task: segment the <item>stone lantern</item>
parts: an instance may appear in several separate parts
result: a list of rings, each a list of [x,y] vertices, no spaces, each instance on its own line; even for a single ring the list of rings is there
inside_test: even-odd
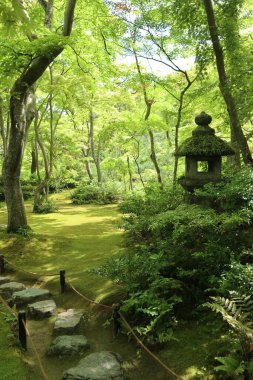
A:
[[[192,132],[192,137],[186,139],[178,149],[177,156],[181,157],[185,155],[185,177],[180,179],[179,182],[187,191],[193,192],[195,188],[200,188],[209,182],[218,182],[221,178],[221,170],[222,156],[232,155],[235,153],[228,143],[217,137],[213,128],[209,126],[212,120],[211,116],[203,112],[194,119],[197,126]]]

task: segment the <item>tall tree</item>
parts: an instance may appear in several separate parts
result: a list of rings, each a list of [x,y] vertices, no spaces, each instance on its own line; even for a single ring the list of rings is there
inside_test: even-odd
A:
[[[3,176],[6,200],[8,212],[8,223],[7,230],[14,232],[22,228],[28,228],[26,215],[20,181],[21,168],[24,151],[25,142],[29,127],[35,115],[34,98],[34,92],[33,87],[37,81],[43,74],[52,61],[63,51],[65,42],[49,46],[41,54],[41,55],[32,60],[16,80],[11,90],[10,105],[10,130],[9,143],[3,165]],[[68,0],[65,9],[63,26],[62,31],[62,36],[66,37],[70,36],[72,28],[76,0]]]
[[[236,105],[230,86],[225,67],[225,63],[224,59],[223,50],[220,41],[213,7],[212,0],[204,0],[204,6],[207,18],[208,25],[213,47],[214,52],[216,60],[216,65],[219,77],[220,89],[227,107],[228,112],[230,121],[231,129],[231,141],[239,146],[244,162],[253,166],[253,162],[250,150],[248,144],[247,140],[243,132],[239,119]]]

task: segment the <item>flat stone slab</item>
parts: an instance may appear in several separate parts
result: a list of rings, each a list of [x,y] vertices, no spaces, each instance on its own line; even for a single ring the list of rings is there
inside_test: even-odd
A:
[[[8,282],[1,285],[0,286],[0,294],[7,297],[11,296],[14,292],[21,291],[26,288],[24,284],[16,282]]]
[[[59,334],[73,334],[79,325],[81,321],[82,315],[83,317],[83,311],[81,310],[69,309],[59,314],[58,315],[58,316],[54,326],[54,333]]]
[[[11,279],[9,277],[1,276],[0,274],[0,285],[5,284],[11,282]]]
[[[32,304],[28,304],[28,313],[30,318],[35,319],[39,319],[48,318],[52,316],[57,315],[57,311],[55,301],[53,300],[45,300],[37,302],[36,302]]]
[[[13,300],[14,302],[17,306],[22,305],[26,305],[35,302],[48,299],[50,297],[50,293],[49,291],[45,289],[35,288],[29,288],[24,290],[13,293]]]
[[[100,351],[102,352],[93,353],[87,356],[81,360],[77,366],[68,370],[63,373],[63,380],[123,380],[123,372],[121,366],[120,360],[118,355],[107,351]]]
[[[90,348],[90,346],[88,342],[86,337],[82,335],[64,335],[56,338],[55,338],[50,347],[48,351],[48,355],[51,356],[57,355],[60,356],[64,355],[71,356],[83,352],[89,348]]]

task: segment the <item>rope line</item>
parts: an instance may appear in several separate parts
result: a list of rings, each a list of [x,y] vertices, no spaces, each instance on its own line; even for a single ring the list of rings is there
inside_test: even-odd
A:
[[[4,261],[12,267],[18,271],[21,272],[33,275],[39,277],[55,277],[61,275],[58,273],[51,273],[53,274],[48,273],[44,273],[32,272],[21,268],[9,261],[5,258],[4,257]],[[77,275],[84,274],[85,271],[81,271],[83,272],[78,272],[70,273],[70,275]]]
[[[178,379],[182,380],[183,379],[172,370],[164,363],[154,354],[152,353],[138,337],[133,330],[133,329],[129,324],[123,315],[119,310],[119,314],[122,320],[131,334],[133,335],[136,340],[147,353],[155,360],[166,370],[171,374],[175,376]]]
[[[72,284],[68,279],[67,282],[67,283],[74,292],[76,293],[82,298],[90,303],[112,310],[113,308],[111,306],[100,303],[90,299],[78,291]]]
[[[15,269],[20,272],[26,273],[40,277],[46,277],[50,276],[54,277],[55,276],[59,276],[59,273],[49,274],[51,273],[47,274],[42,274],[34,272],[33,272],[20,268],[16,265],[12,263],[5,258],[4,257],[4,261],[8,264]]]
[[[22,322],[24,327],[26,331],[26,333],[30,340],[32,349],[38,361],[39,367],[44,379],[45,380],[49,380],[42,363],[40,357],[33,340],[31,336],[30,332],[23,320]],[[1,302],[12,315],[18,320],[18,315],[8,304],[3,298],[0,294],[0,300]]]
[[[172,370],[164,363],[153,353],[146,346],[138,337],[133,330],[133,329],[127,321],[123,315],[119,310],[120,319],[121,318],[125,325],[128,331],[132,334],[135,339],[144,350],[156,361],[167,371],[178,379],[181,380],[183,379]],[[111,306],[100,303],[93,300],[87,297],[78,291],[72,284],[69,280],[67,282],[72,289],[76,293],[85,300],[91,303],[112,310],[114,309]]]
[[[31,345],[36,357],[38,361],[39,367],[43,376],[45,380],[49,380],[49,379],[46,373],[41,360],[38,352],[35,345],[30,333],[30,332],[27,327],[23,320],[22,322],[24,327],[26,331],[27,336],[30,338]]]

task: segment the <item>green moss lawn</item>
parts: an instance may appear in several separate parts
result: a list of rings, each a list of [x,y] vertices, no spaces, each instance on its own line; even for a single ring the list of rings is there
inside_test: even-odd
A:
[[[68,199],[68,193],[53,195],[59,208],[58,212],[45,215],[36,215],[31,212],[32,206],[28,201],[27,206],[29,224],[34,232],[29,238],[5,234],[5,226],[7,222],[6,208],[0,209],[0,249],[7,259],[19,267],[28,270],[45,274],[58,273],[60,269],[65,269],[67,276],[76,287],[84,294],[98,301],[112,302],[121,298],[122,290],[112,283],[93,274],[86,273],[88,269],[103,263],[111,256],[119,252],[123,233],[116,226],[119,216],[115,205],[100,206],[96,205],[74,206]],[[121,336],[115,340],[112,336],[111,326],[104,326],[104,322],[111,316],[99,307],[91,307],[82,299],[70,291],[63,295],[59,293],[58,277],[36,277],[15,271],[12,275],[16,278],[30,285],[47,287],[52,293],[55,300],[60,308],[75,307],[85,309],[89,317],[85,327],[85,334],[91,343],[92,351],[106,349],[120,353],[126,360],[125,367],[129,376],[128,380],[138,380],[142,378],[146,380],[162,380],[169,379],[163,369],[144,354],[140,352],[134,341],[129,342],[125,336]],[[203,367],[208,351],[208,342],[212,338],[207,329],[193,323],[191,327],[177,332],[178,342],[172,342],[167,349],[162,350],[158,354],[168,365],[179,373],[185,380],[203,378]],[[1,364],[4,357],[8,364],[3,368],[0,364],[0,378],[11,380],[15,378],[21,379],[39,379],[39,375],[30,374],[34,367],[34,360],[30,347],[24,358],[30,365],[25,368],[20,359],[17,348],[12,342],[8,335],[9,325],[4,321],[3,314],[0,313],[0,334]],[[69,360],[45,358],[44,355],[50,342],[53,323],[49,322],[29,322],[29,326],[50,380],[60,380],[62,371],[76,364],[79,358]]]

